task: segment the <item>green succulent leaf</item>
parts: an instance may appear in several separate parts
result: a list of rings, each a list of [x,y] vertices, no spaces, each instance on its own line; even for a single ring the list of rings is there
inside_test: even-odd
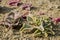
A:
[[[41,25],[39,27],[40,30],[43,31],[44,31],[44,28],[42,22]]]
[[[27,21],[33,21],[33,19],[32,18],[28,16],[27,19]]]

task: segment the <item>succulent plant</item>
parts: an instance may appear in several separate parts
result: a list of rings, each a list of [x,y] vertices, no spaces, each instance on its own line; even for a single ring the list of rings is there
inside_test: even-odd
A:
[[[16,11],[10,12],[9,14],[5,15],[5,17],[3,18],[5,18],[2,22],[1,24],[9,27],[12,27],[12,29],[18,29],[22,32],[31,32],[33,30],[35,31],[31,33],[36,37],[38,36],[43,37],[48,37],[51,33],[51,35],[55,35],[55,32],[53,30],[55,24],[53,23],[56,22],[56,23],[60,22],[60,18],[53,18],[46,15],[45,16],[46,12],[45,14],[42,10],[42,12],[38,10],[39,12],[35,14],[34,13],[33,11],[32,14],[30,9],[33,9],[35,11],[34,9],[37,9],[31,6],[33,5],[29,3],[23,3],[21,6],[23,10],[19,11],[21,12],[22,11],[24,12],[20,13]],[[12,6],[16,6],[20,4],[18,3],[22,0],[12,0],[14,1],[10,0],[8,2],[8,4]]]

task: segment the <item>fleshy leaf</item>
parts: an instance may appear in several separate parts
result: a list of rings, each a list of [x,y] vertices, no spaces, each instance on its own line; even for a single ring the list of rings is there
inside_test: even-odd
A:
[[[39,27],[41,31],[44,31],[44,28],[42,24],[39,26]]]

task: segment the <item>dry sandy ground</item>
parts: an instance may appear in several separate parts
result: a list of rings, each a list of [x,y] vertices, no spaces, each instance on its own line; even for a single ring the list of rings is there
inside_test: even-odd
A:
[[[52,15],[54,17],[60,17],[60,0],[22,0],[21,2],[27,3],[25,2],[30,3],[32,3],[33,6],[37,7],[37,9],[32,11],[33,12],[38,12],[38,10],[42,11],[46,13],[47,13],[48,16]],[[29,37],[31,34],[29,36],[25,35],[26,36],[22,35],[19,34],[21,34],[20,31],[6,28],[7,27],[0,26],[0,40],[60,40],[60,36],[58,35],[59,36],[55,36],[48,38],[50,37],[44,38],[39,38]],[[10,13],[12,9],[10,9],[12,8],[15,8],[8,5],[7,6],[7,1],[9,0],[3,0],[1,4],[0,2],[0,6],[5,7],[6,11],[5,9],[4,11],[0,13],[0,20],[3,20],[5,14],[9,13],[9,11]],[[16,9],[14,9],[12,10],[16,10],[20,7],[16,7],[16,8]],[[60,32],[59,30],[58,32]],[[8,9],[9,9],[9,10],[8,11]],[[19,10],[20,10],[20,9],[19,8]]]

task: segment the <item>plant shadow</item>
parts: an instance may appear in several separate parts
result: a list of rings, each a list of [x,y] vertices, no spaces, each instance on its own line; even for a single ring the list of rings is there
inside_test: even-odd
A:
[[[7,13],[14,9],[16,8],[10,8],[3,6],[5,7],[1,7],[0,5],[0,14],[5,13]]]

